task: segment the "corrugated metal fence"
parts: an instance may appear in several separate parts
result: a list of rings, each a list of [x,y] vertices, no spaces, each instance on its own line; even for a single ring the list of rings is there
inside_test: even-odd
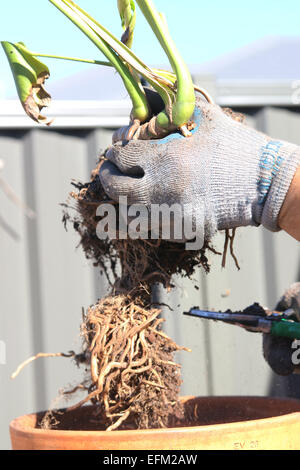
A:
[[[0,130],[0,157],[6,164],[0,176],[13,187],[20,198],[37,213],[34,220],[29,220],[0,187],[0,260],[1,264],[0,331],[1,350],[6,349],[6,359],[0,354],[0,449],[9,448],[8,423],[16,416],[49,407],[61,387],[76,383],[80,373],[70,361],[62,358],[41,360],[27,367],[14,382],[9,376],[20,362],[38,352],[57,352],[80,348],[79,327],[81,319],[81,308],[90,305],[106,292],[106,284],[76,246],[78,240],[72,231],[65,232],[62,222],[62,204],[71,188],[70,179],[86,180],[96,160],[96,155],[110,143],[112,129],[82,129],[46,130],[34,128],[25,130]],[[183,384],[182,393],[204,395],[280,395],[300,396],[300,382],[295,378],[284,379],[273,376],[262,358],[261,336],[246,332],[234,327],[184,318],[181,312],[195,305],[215,309],[243,308],[255,301],[272,307],[285,288],[300,278],[300,244],[283,234],[270,234],[262,228],[238,229],[236,248],[242,271],[238,272],[229,257],[227,267],[222,271],[220,257],[211,256],[212,270],[208,276],[199,271],[195,276],[195,282],[176,279],[177,289],[170,294],[160,294],[174,308],[172,312],[166,309],[166,329],[178,343],[191,348],[192,353],[182,352],[178,358],[183,366]],[[249,123],[273,136],[300,144],[300,113],[287,109],[265,108],[246,110]],[[218,248],[222,248],[223,240],[221,235],[215,243]]]

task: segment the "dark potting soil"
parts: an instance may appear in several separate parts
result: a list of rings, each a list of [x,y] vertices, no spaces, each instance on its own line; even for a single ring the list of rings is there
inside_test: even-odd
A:
[[[184,404],[184,418],[179,419],[173,416],[170,421],[167,427],[183,427],[212,425],[255,420],[284,415],[294,412],[300,412],[300,407],[299,400],[287,400],[279,398],[257,397],[201,397],[195,398],[193,397],[186,400]],[[106,427],[97,416],[97,406],[84,406],[76,410],[70,411],[61,410],[53,413],[53,422],[51,428],[55,430],[80,431],[105,431]],[[117,430],[132,430],[137,429],[130,418],[125,422]],[[42,412],[37,414],[36,428],[42,428],[41,424],[46,413]]]

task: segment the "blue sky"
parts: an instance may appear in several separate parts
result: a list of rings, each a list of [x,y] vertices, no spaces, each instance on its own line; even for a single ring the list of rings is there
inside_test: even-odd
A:
[[[300,35],[300,0],[206,0],[190,0],[186,1],[176,0],[155,0],[156,7],[165,13],[173,38],[187,63],[196,64],[212,59],[268,35]],[[89,40],[47,0],[11,0],[7,2],[1,2],[0,39],[14,42],[23,41],[29,49],[39,52],[100,59],[101,55]],[[148,64],[166,64],[166,58],[141,14],[138,11],[138,18],[134,50]],[[122,34],[117,9],[117,0],[76,0],[81,6],[118,36]],[[51,71],[51,79],[56,80],[91,66],[44,59]],[[11,96],[14,92],[13,80],[4,53],[0,50],[0,98]]]

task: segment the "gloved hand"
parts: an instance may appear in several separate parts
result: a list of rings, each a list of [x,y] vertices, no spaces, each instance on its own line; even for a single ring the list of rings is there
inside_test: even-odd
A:
[[[300,365],[293,363],[293,355],[296,351],[292,346],[294,340],[289,338],[277,337],[270,334],[263,334],[263,350],[264,358],[276,374],[285,376],[296,372],[300,373]],[[288,309],[292,308],[295,312],[299,321],[300,321],[300,283],[296,283],[286,290],[284,294],[279,301],[275,309],[282,312]]]
[[[106,155],[108,160],[103,163],[100,170],[100,178],[105,191],[113,200],[118,201],[121,196],[127,196],[129,204],[141,204],[146,206],[148,210],[153,210],[153,204],[180,205],[184,214],[184,223],[193,227],[193,233],[203,240],[210,240],[217,230],[230,229],[235,227],[262,224],[271,231],[279,231],[277,221],[280,210],[296,169],[300,162],[300,147],[286,142],[275,140],[233,119],[224,113],[220,107],[198,99],[193,119],[196,124],[192,137],[184,138],[178,132],[160,140],[119,142],[110,148]]]

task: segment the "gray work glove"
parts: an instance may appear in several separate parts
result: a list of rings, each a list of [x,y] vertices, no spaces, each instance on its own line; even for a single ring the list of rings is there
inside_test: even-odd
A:
[[[217,230],[230,229],[235,227],[262,224],[271,231],[279,231],[277,222],[280,210],[295,172],[300,162],[300,147],[286,142],[275,140],[233,119],[224,113],[219,106],[198,99],[193,119],[196,124],[192,137],[184,138],[178,132],[160,140],[119,142],[110,148],[106,154],[107,160],[100,168],[100,178],[105,191],[113,200],[118,201],[121,196],[127,196],[129,204],[143,204],[152,212],[154,206],[159,204],[180,205],[184,214],[184,221],[202,241],[211,239]],[[185,239],[194,238],[186,236]]]
[[[276,374],[285,376],[294,373],[299,373],[300,369],[300,354],[296,351],[300,349],[300,345],[295,344],[293,339],[274,336],[270,334],[263,334],[263,352],[265,360]],[[300,283],[296,283],[286,290],[284,294],[279,301],[275,310],[282,311],[282,312],[288,309],[292,309],[295,311],[298,321],[300,321]]]

